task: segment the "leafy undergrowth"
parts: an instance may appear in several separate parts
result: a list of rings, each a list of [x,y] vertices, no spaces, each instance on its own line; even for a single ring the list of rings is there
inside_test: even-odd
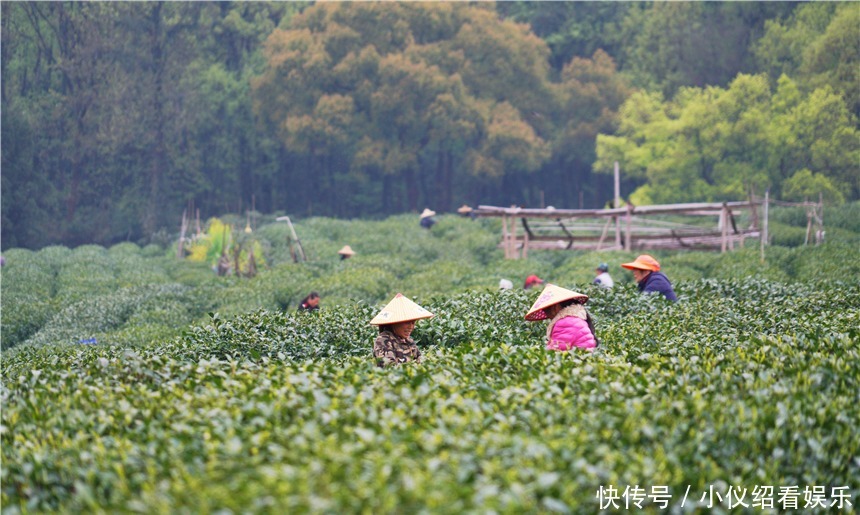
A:
[[[22,346],[5,353],[2,362],[2,504],[4,512],[326,512],[596,512],[599,508],[595,493],[602,486],[669,486],[676,510],[688,485],[698,498],[712,485],[757,486],[849,486],[856,496],[860,474],[860,396],[860,291],[856,282],[792,285],[748,277],[736,280],[705,279],[678,283],[679,304],[639,295],[627,284],[609,292],[585,287],[603,346],[595,353],[552,353],[541,348],[545,325],[521,320],[538,292],[478,292],[415,298],[438,316],[418,323],[415,334],[425,356],[423,363],[391,369],[376,369],[369,354],[375,330],[367,324],[380,305],[357,302],[308,314],[261,310],[232,318],[216,314],[173,339],[154,344]]]

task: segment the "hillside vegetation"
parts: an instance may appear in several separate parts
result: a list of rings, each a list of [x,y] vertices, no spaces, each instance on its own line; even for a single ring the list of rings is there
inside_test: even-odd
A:
[[[175,260],[175,249],[129,245],[8,251],[3,271],[2,512],[418,512],[597,512],[599,488],[668,487],[670,506],[681,511],[685,490],[691,490],[684,509],[707,506],[706,492],[745,488],[749,505],[754,487],[797,487],[799,507],[804,508],[804,488],[822,485],[829,503],[846,486],[855,506],[860,464],[859,418],[860,273],[856,203],[828,216],[828,243],[815,247],[770,246],[762,264],[757,243],[726,255],[696,252],[657,254],[682,301],[675,304],[637,294],[631,277],[617,267],[634,253],[533,252],[528,260],[504,260],[498,248],[499,222],[443,216],[430,231],[419,229],[416,216],[399,216],[376,222],[311,218],[295,224],[310,261],[291,263],[285,224],[264,222],[254,233],[269,266],[252,279],[216,276],[208,265]],[[595,354],[546,352],[543,348],[545,324],[522,321],[537,293],[519,287],[529,273],[588,294],[602,345]],[[426,358],[420,365],[377,370],[369,356],[375,329],[367,321],[399,290],[437,315],[418,324],[414,335]],[[806,220],[792,211],[774,212],[773,240],[794,241]],[[599,261],[607,261],[619,285],[609,292],[591,287],[592,270]],[[316,313],[295,312],[297,301],[311,289],[321,292],[324,307]],[[335,252],[348,242],[358,255],[340,262]],[[515,290],[497,291],[502,277],[515,282]],[[642,506],[660,508],[651,497]]]

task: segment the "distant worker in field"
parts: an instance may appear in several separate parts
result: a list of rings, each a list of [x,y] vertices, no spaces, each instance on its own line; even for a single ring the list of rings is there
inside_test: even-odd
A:
[[[413,361],[420,362],[421,354],[415,342],[410,336],[417,320],[433,317],[435,315],[399,293],[371,320],[370,324],[378,326],[379,333],[373,345],[373,354],[379,367],[384,367]]]
[[[502,290],[511,290],[513,287],[513,283],[509,280],[504,278],[500,280],[499,285],[499,289]]]
[[[677,301],[677,297],[669,280],[660,270],[660,265],[656,259],[649,255],[639,255],[633,262],[621,264],[622,267],[631,270],[638,285],[639,291],[645,293],[657,293],[662,294],[668,300],[673,302]]]
[[[529,275],[526,279],[524,285],[524,289],[528,290],[536,286],[544,284],[544,281],[536,275]]]
[[[566,351],[576,348],[592,351],[599,343],[594,328],[593,320],[583,305],[589,300],[586,295],[548,283],[525,317],[529,321],[535,321],[547,319],[550,321],[546,331],[547,341],[546,346],[547,350]]]
[[[607,263],[600,263],[595,270],[596,274],[596,278],[594,279],[593,284],[599,285],[600,287],[607,288],[611,288],[615,285],[613,280],[608,272],[609,267]]]
[[[230,260],[226,253],[222,253],[217,263],[216,268],[216,272],[218,276],[225,276],[229,274],[231,270],[231,265]]]
[[[464,205],[457,209],[458,214],[462,215],[460,216],[468,217],[474,220],[476,216],[473,209],[469,206],[464,204]]]
[[[353,256],[355,253],[348,244],[344,246],[338,252],[341,258],[341,260],[345,260]]]
[[[426,208],[420,215],[420,226],[426,229],[430,229],[437,221],[433,218],[436,214],[436,212]]]
[[[317,291],[313,291],[300,302],[298,310],[301,311],[314,311],[319,309],[320,297]]]

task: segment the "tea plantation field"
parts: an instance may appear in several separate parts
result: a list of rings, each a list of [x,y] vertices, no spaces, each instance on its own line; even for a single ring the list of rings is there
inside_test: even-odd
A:
[[[656,511],[857,511],[860,491],[860,242],[853,204],[830,231],[842,236],[818,247],[772,246],[762,264],[757,245],[724,255],[689,252],[657,255],[681,299],[676,305],[637,294],[631,276],[617,267],[634,253],[535,253],[527,260],[505,261],[497,248],[498,223],[444,216],[431,231],[419,231],[414,215],[375,221],[304,220],[296,225],[311,261],[290,263],[285,226],[265,223],[253,234],[265,247],[265,265],[256,278],[216,277],[207,265],[175,260],[175,250],[125,243],[107,249],[95,246],[6,251],[2,277],[2,474],[0,492],[3,512],[172,513],[586,513],[630,509]],[[538,291],[496,291],[500,277],[519,285],[529,272],[588,294],[602,345],[595,353],[554,353],[543,350],[544,324],[522,321]],[[438,315],[418,323],[414,335],[426,357],[421,364],[378,370],[369,356],[375,330],[367,321],[399,290]],[[606,260],[619,284],[611,292],[590,287],[594,265]],[[787,212],[775,224],[775,239],[792,244],[799,226]],[[311,289],[321,292],[323,309],[315,313],[296,313],[296,302]],[[358,255],[341,262],[334,253],[348,243]]]

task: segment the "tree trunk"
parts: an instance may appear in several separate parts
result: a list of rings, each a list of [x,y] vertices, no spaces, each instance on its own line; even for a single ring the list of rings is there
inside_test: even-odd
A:
[[[434,195],[433,203],[436,209],[443,211],[448,211],[445,187],[445,153],[441,148],[437,150],[436,161],[436,171],[433,191]]]
[[[453,166],[453,154],[451,150],[447,149],[444,154],[444,170],[443,195],[442,209],[448,211],[452,208],[452,198],[453,190],[452,186]]]
[[[161,181],[164,174],[166,158],[165,151],[164,124],[164,91],[165,51],[163,38],[162,19],[161,11],[163,3],[155,2],[150,17],[150,49],[154,74],[154,80],[151,100],[152,114],[153,146],[150,170],[148,207],[144,219],[143,228],[146,233],[151,234],[155,232],[158,221]]]

